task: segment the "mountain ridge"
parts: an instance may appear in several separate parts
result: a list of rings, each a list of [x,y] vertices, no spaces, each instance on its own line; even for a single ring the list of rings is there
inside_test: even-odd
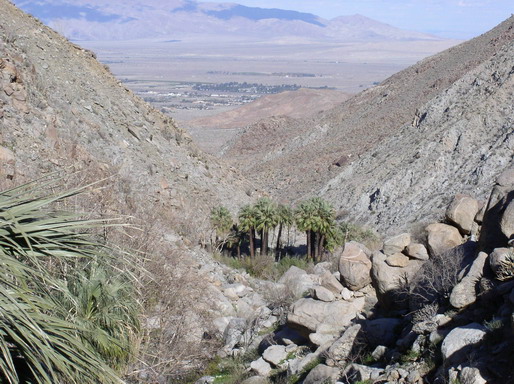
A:
[[[247,38],[263,39],[280,36],[301,36],[307,38],[320,40],[349,41],[414,40],[442,40],[431,35],[410,31],[405,31],[360,15],[346,16],[327,20],[313,14],[274,8],[249,7],[234,3],[200,3],[188,0],[183,1],[147,2],[144,6],[140,4],[93,1],[64,1],[57,6],[47,1],[36,2],[21,0],[14,3],[24,10],[40,18],[47,24],[73,40],[122,40],[164,38],[182,38],[192,35],[201,35],[205,38],[212,39],[212,35],[225,36],[243,35]]]

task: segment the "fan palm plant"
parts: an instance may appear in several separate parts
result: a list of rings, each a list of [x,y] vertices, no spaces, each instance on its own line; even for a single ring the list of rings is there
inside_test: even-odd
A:
[[[280,251],[282,247],[281,241],[282,233],[284,227],[290,227],[293,223],[294,219],[293,218],[293,213],[290,207],[282,204],[279,204],[277,208],[277,212],[278,230],[276,246],[276,256],[278,260],[280,257]]]
[[[75,191],[49,196],[42,193],[45,185],[41,180],[38,184],[32,183],[0,193],[0,381],[10,383],[120,383],[120,379],[104,357],[98,345],[94,345],[92,335],[102,327],[89,327],[79,321],[74,313],[70,312],[61,298],[74,296],[69,289],[70,272],[94,261],[109,267],[106,248],[94,241],[86,232],[92,228],[104,225],[103,221],[81,220],[72,215],[57,211],[51,212],[46,209],[49,205],[80,192]],[[123,342],[124,337],[114,337],[117,343]],[[129,332],[136,332],[137,324]],[[99,307],[97,302],[91,306]],[[133,300],[133,296],[124,300]]]
[[[255,239],[256,217],[256,212],[255,208],[249,205],[246,205],[241,208],[238,216],[239,222],[239,228],[243,231],[248,232],[249,240],[249,245],[251,259],[255,257]]]
[[[279,220],[277,212],[277,205],[268,198],[262,198],[257,201],[255,206],[256,212],[256,229],[261,232],[261,255],[267,255],[269,231],[274,229],[277,225]]]

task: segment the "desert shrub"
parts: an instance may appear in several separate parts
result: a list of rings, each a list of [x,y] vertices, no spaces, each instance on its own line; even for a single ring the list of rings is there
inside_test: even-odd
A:
[[[407,282],[406,287],[411,308],[416,310],[428,304],[445,302],[448,300],[452,290],[459,280],[459,274],[464,265],[465,253],[463,247],[457,247],[445,253],[433,255],[427,262],[426,261],[410,282]]]
[[[344,242],[351,241],[355,241],[363,244],[372,249],[377,248],[380,241],[380,239],[376,233],[369,229],[361,227],[357,225],[346,222],[342,222],[339,226],[343,234],[343,238]]]

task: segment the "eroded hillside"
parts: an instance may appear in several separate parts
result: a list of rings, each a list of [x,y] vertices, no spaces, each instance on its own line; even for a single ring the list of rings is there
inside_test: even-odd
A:
[[[260,122],[247,128],[225,151],[224,155],[250,175],[257,178],[276,196],[293,201],[306,195],[321,194],[354,219],[388,231],[407,218],[412,222],[428,216],[434,217],[452,194],[462,189],[484,199],[492,174],[497,174],[512,158],[512,42],[514,38],[514,18],[511,17],[490,32],[427,59],[391,77],[378,86],[363,92],[329,111],[301,120],[280,122],[275,119]],[[255,151],[254,147],[262,148],[265,152]]]

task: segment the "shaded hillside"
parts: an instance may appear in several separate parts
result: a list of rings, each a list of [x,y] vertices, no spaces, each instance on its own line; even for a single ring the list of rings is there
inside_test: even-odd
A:
[[[391,77],[378,86],[363,92],[329,111],[294,123],[278,124],[275,119],[248,127],[226,150],[225,155],[239,165],[249,174],[261,180],[275,195],[293,200],[323,189],[322,194],[350,215],[384,230],[397,224],[399,215],[414,220],[426,215],[435,216],[434,207],[442,206],[449,195],[463,189],[482,197],[488,188],[487,181],[511,160],[512,154],[512,90],[508,86],[512,81],[512,42],[514,38],[514,18],[510,18],[488,33],[429,58]],[[273,138],[267,142],[265,132],[271,128],[292,139],[278,142]],[[453,149],[465,142],[459,139],[465,130],[466,149],[453,154]],[[249,148],[257,146],[268,149],[266,153],[259,154]],[[426,204],[429,199],[435,199],[434,204]]]
[[[330,109],[350,95],[330,90],[306,89],[300,89],[296,91],[288,91],[273,95],[264,96],[251,103],[235,109],[207,117],[192,120],[182,123],[194,137],[198,145],[212,153],[218,152],[221,146],[225,143],[241,129],[260,120],[274,116],[286,116],[292,118],[304,118],[315,112]]]

